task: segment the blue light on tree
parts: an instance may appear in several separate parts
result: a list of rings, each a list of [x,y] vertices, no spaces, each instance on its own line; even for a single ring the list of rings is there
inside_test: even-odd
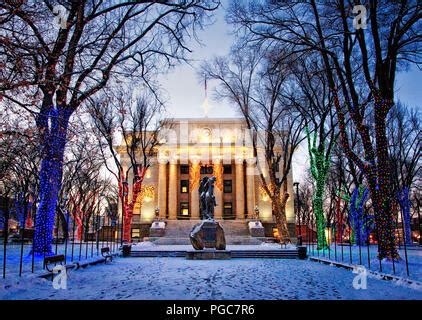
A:
[[[44,116],[39,121],[43,127],[49,129],[42,134],[44,135],[42,148],[43,154],[41,165],[39,181],[40,185],[39,194],[39,204],[37,213],[33,246],[33,252],[37,255],[49,255],[53,254],[52,247],[53,231],[58,194],[61,188],[63,165],[64,151],[66,143],[68,122],[72,111],[64,107],[56,108],[52,107],[42,115]]]
[[[354,234],[355,243],[358,245],[364,245],[367,241],[369,237],[371,230],[372,219],[368,215],[364,213],[364,205],[368,197],[369,193],[368,188],[364,187],[356,187],[352,195],[350,200],[350,204],[351,222]]]
[[[398,192],[397,196],[401,211],[402,211],[403,222],[404,236],[405,243],[409,245],[411,244],[411,225],[410,227],[411,218],[410,214],[411,202],[409,196],[409,189],[408,187],[404,187],[401,191],[402,192]]]

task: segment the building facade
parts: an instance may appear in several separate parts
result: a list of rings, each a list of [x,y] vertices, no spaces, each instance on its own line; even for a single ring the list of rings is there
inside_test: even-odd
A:
[[[273,224],[272,208],[271,202],[262,187],[257,163],[265,163],[257,160],[254,154],[249,132],[243,119],[235,119],[208,118],[190,119],[177,119],[167,122],[166,127],[160,134],[160,144],[150,162],[151,166],[146,173],[142,189],[142,200],[135,205],[134,216],[132,226],[132,238],[141,238],[145,235],[145,231],[154,219],[157,210],[161,219],[168,220],[196,220],[201,219],[199,207],[199,194],[198,190],[200,181],[204,176],[216,176],[215,194],[217,205],[215,209],[215,220],[248,220],[254,217],[257,208],[259,212],[259,218],[265,224],[269,225]],[[293,182],[291,173],[287,181],[290,197],[287,204],[287,218],[290,230],[294,230],[295,216],[294,217]],[[130,162],[125,152],[125,146],[119,146],[119,151],[125,171],[130,166]],[[129,181],[133,178],[133,174],[128,177]],[[261,168],[261,172],[265,173],[265,168]]]

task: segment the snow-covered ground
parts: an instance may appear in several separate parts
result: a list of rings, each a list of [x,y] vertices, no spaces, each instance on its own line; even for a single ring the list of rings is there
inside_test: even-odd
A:
[[[152,242],[146,241],[144,242],[137,243],[132,246],[132,251],[188,251],[193,249],[191,245],[157,245]],[[259,245],[227,245],[225,250],[271,250],[296,249],[296,245],[288,245],[285,247],[279,244],[275,243],[263,243]]]
[[[356,290],[353,286],[353,280],[356,275],[350,271],[305,260],[251,259],[216,260],[200,261],[181,258],[117,258],[112,264],[94,266],[70,272],[66,290],[52,288],[52,281],[25,276],[20,279],[13,277],[0,280],[0,299],[241,299],[417,299],[422,300],[422,291],[400,285],[393,281],[380,280],[369,277],[367,283],[367,289]]]
[[[96,242],[76,242],[73,244],[69,242],[67,245],[63,244],[57,245],[57,252],[56,249],[56,245],[52,245],[52,249],[55,254],[64,254],[66,257],[66,262],[69,263],[72,261],[79,261],[84,260],[101,255],[100,248],[108,246],[111,250],[117,251],[117,244],[105,242],[98,242],[98,249]],[[19,244],[8,244],[6,251],[6,277],[12,277],[18,275],[20,267],[21,245]],[[43,257],[32,256],[31,252],[32,246],[31,244],[26,244],[23,246],[22,259],[22,273],[27,274],[32,272],[32,261],[34,265],[34,272],[37,272],[43,269]],[[2,243],[0,243],[0,277],[2,276],[4,257],[4,248]]]
[[[81,243],[77,242],[73,244],[69,242],[66,247],[64,244],[57,245],[57,252],[56,245],[53,245],[53,252],[57,254],[65,254],[67,262],[83,260],[100,255],[100,248],[108,246],[113,251],[117,251],[119,246],[115,243],[98,243],[98,248],[96,242],[85,242]],[[20,266],[21,244],[8,244],[6,252],[6,276],[14,276],[19,273]],[[146,241],[146,242],[135,243],[131,246],[133,251],[141,250],[144,251],[185,251],[192,250],[192,245],[155,245],[154,243]],[[260,245],[228,245],[226,250],[283,250],[279,244],[271,243],[264,243]],[[32,265],[31,244],[25,244],[23,247],[22,258],[22,270],[23,274],[32,272]],[[43,257],[34,257],[34,271],[37,272],[43,268]],[[2,270],[4,258],[4,251],[3,244],[0,244],[0,274]],[[284,249],[294,249],[296,246],[288,246]]]
[[[393,263],[388,261],[381,261],[381,265],[377,255],[377,246],[373,245],[369,246],[369,255],[368,252],[368,247],[366,246],[359,248],[359,246],[341,246],[332,244],[329,250],[316,250],[316,246],[308,246],[309,254],[316,257],[322,257],[333,261],[349,263],[357,265],[362,265],[371,270],[390,274],[394,274],[401,277],[419,281],[422,281],[422,248],[419,246],[414,246],[407,248],[406,252],[402,245],[399,251],[402,261]],[[405,260],[406,253],[408,259],[408,268],[409,274],[408,276]]]

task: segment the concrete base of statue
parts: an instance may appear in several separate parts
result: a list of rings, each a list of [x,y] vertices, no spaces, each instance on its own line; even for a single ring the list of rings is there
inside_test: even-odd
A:
[[[151,226],[150,231],[150,237],[164,237],[165,235],[165,230],[166,226],[165,222],[161,221],[154,221]]]
[[[205,248],[212,248],[218,250],[225,250],[226,246],[224,231],[220,224],[213,219],[203,220],[203,221],[196,225],[194,227],[190,233],[189,236],[191,243],[194,249],[198,250],[202,250]]]
[[[262,221],[256,220],[252,221],[251,220],[248,224],[249,232],[252,238],[253,237],[265,237],[265,230],[261,222]]]

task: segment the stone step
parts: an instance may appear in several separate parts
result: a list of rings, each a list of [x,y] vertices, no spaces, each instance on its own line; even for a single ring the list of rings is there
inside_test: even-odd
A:
[[[255,238],[248,236],[226,236],[226,245],[259,245],[267,240],[267,238]],[[159,238],[149,238],[147,239],[157,245],[190,245],[191,243],[189,238],[185,237],[170,237],[167,236]]]
[[[232,250],[231,253],[231,258],[266,258],[273,259],[298,259],[298,250]],[[186,257],[186,251],[132,251],[130,256],[133,257]]]
[[[187,237],[195,225],[201,222],[201,220],[167,220],[166,223],[165,237],[175,238],[176,237]],[[237,220],[217,220],[223,228],[226,236],[249,236],[249,231],[247,221]]]
[[[185,257],[186,255],[186,251],[131,251],[130,257]]]

